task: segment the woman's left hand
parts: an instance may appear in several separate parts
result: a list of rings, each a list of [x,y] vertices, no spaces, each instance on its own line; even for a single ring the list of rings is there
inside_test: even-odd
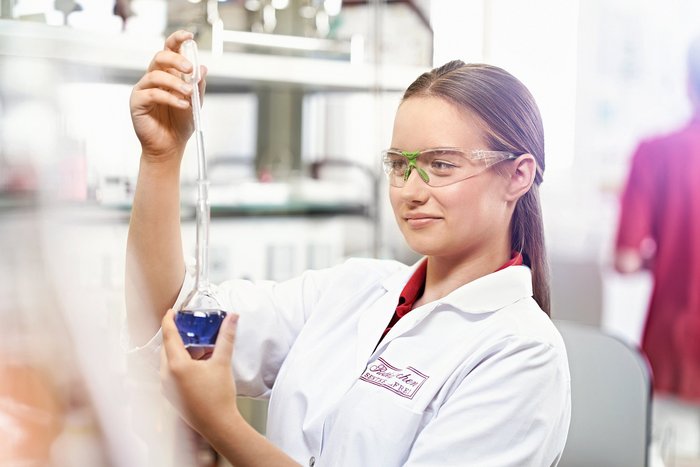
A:
[[[239,416],[236,400],[237,393],[231,365],[238,319],[238,315],[229,313],[223,321],[216,342],[214,350],[209,359],[196,361],[185,348],[174,321],[174,312],[171,308],[162,319],[163,347],[161,358],[161,380],[165,395],[174,404],[188,424],[205,437],[209,432],[233,417]]]

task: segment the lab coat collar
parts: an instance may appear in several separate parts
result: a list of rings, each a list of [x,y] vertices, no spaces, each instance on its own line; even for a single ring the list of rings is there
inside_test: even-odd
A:
[[[388,291],[392,291],[398,288],[400,288],[399,292],[401,292],[408,281],[419,267],[422,262],[428,259],[424,257],[419,260],[407,268],[403,268],[385,278],[381,284],[384,289]]]
[[[457,289],[446,296],[440,302],[465,312],[475,314],[492,312],[512,304],[524,298],[533,297],[531,273],[529,267],[521,265],[519,266],[511,266],[479,278]]]
[[[506,306],[533,295],[531,275],[530,269],[525,265],[511,266],[479,278],[458,288],[440,300],[439,303],[451,306],[458,310],[474,314],[493,312]],[[382,282],[382,286],[389,292],[403,287],[421,263],[426,258],[422,258],[410,267],[402,270],[388,277]]]

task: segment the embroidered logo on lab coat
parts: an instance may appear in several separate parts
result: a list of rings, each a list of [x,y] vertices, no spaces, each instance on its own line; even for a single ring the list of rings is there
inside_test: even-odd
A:
[[[387,389],[405,398],[412,399],[420,388],[428,378],[428,376],[409,366],[405,369],[396,368],[388,363],[382,358],[378,359],[368,364],[360,379],[367,382]]]

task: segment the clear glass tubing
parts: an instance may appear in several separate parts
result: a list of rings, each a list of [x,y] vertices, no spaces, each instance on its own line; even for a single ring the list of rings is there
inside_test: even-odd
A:
[[[198,84],[201,79],[201,72],[196,41],[188,40],[182,44],[180,52],[193,65],[193,72],[183,76],[184,80],[193,87],[191,102],[196,142],[198,175],[197,180],[196,224],[196,277],[194,289],[189,293],[175,317],[175,321],[184,343],[188,349],[213,347],[222,321],[226,314],[216,299],[209,281],[208,256],[208,248],[210,217],[210,207],[208,195],[209,184],[201,119],[201,99]]]

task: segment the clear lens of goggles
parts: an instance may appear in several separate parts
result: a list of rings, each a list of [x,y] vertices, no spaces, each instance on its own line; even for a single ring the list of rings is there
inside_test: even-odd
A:
[[[515,154],[503,151],[474,150],[468,153],[456,148],[438,148],[415,152],[401,151],[394,149],[383,151],[383,165],[390,184],[395,187],[403,187],[414,170],[422,180],[430,186],[437,187],[449,185],[475,176],[501,161],[516,158]]]

